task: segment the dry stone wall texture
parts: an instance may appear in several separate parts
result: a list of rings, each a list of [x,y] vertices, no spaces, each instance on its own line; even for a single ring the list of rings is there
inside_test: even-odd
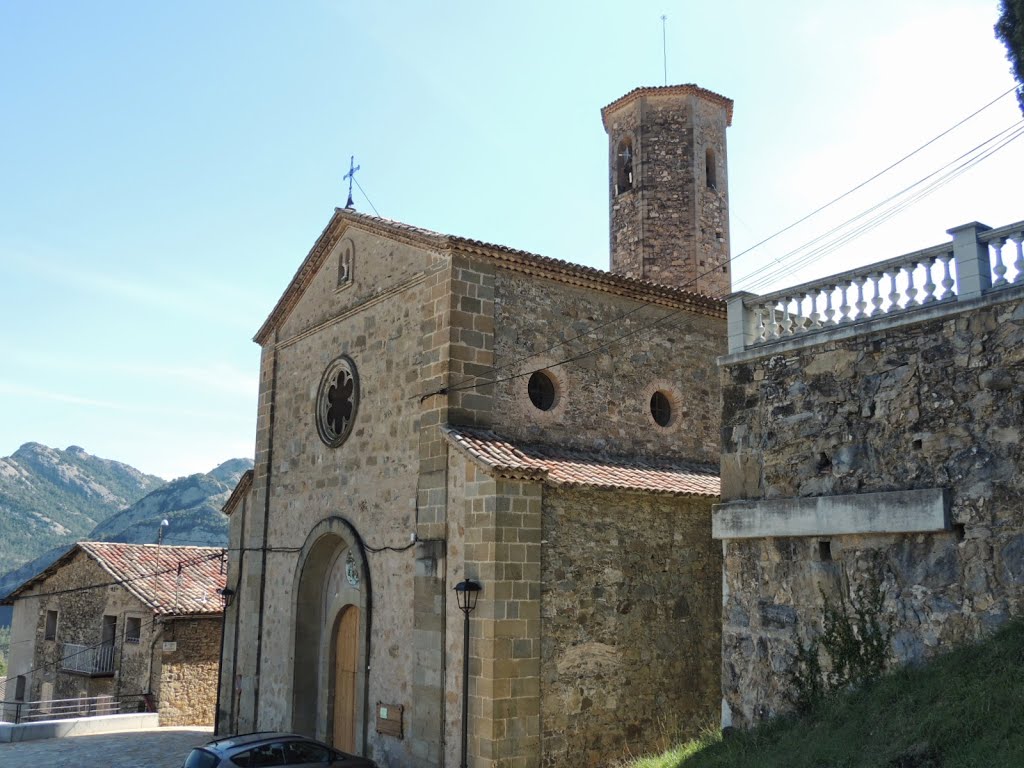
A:
[[[212,618],[181,620],[169,620],[164,626],[164,640],[173,639],[175,651],[165,652],[157,647],[156,652],[161,654],[160,672],[161,676],[159,710],[161,726],[213,725],[217,695],[217,681],[222,621],[220,616]]]
[[[798,645],[819,629],[823,598],[880,579],[885,593],[883,619],[893,630],[890,654],[892,662],[917,662],[982,635],[1024,610],[1024,452],[1020,441],[1024,412],[1024,299],[1015,289],[970,310],[931,321],[820,344],[724,366],[723,495],[726,499],[773,499],[947,487],[952,499],[952,529],[932,534],[831,536],[825,548],[816,537],[727,541],[725,552],[725,599],[723,622],[723,690],[736,724],[746,724],[787,708],[788,674]]]
[[[494,431],[513,439],[621,455],[667,456],[717,464],[719,377],[714,360],[725,351],[725,318],[693,313],[659,305],[641,307],[641,300],[590,291],[540,278],[499,271],[494,276],[495,314],[494,364],[501,369],[500,378],[545,367],[556,386],[556,405],[548,412],[538,410],[528,398],[528,375],[496,383],[492,421]],[[650,413],[650,396],[660,388],[671,400],[675,416],[667,428],[656,425]],[[673,312],[672,319],[648,329],[640,329]]]
[[[25,699],[30,700],[104,696],[133,697],[149,694],[158,705],[162,725],[212,725],[214,720],[221,627],[221,617],[192,620],[155,619],[152,610],[120,586],[110,585],[111,576],[81,551],[34,588],[35,595],[18,605],[14,621],[32,623],[35,630],[33,664]],[[92,647],[102,643],[104,616],[115,617],[116,627],[112,653],[112,674],[102,674],[68,671],[81,654],[69,645]],[[47,611],[58,612],[56,639],[45,638]],[[125,639],[127,618],[139,619],[140,632],[136,643]],[[163,640],[176,640],[177,650],[171,653],[162,653]],[[125,706],[141,705],[141,699],[132,699]],[[81,589],[92,584],[103,585],[92,589]]]
[[[618,492],[548,488],[544,489],[541,606],[541,724],[544,738],[543,767],[604,766],[627,754],[638,755],[665,747],[661,739],[695,735],[718,716],[720,681],[721,549],[709,536],[710,500]]]

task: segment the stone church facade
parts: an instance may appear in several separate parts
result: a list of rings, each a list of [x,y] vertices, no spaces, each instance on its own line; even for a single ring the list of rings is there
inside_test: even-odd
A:
[[[228,587],[235,592],[225,622],[218,732],[281,729],[308,733],[388,766],[457,766],[465,726],[470,766],[604,766],[626,753],[650,749],[666,727],[692,732],[718,715],[721,547],[710,536],[711,504],[718,499],[719,381],[715,361],[725,350],[725,308],[716,274],[708,281],[695,249],[670,269],[651,243],[628,234],[613,251],[613,273],[338,209],[255,338],[262,348],[255,465],[224,508],[232,520]],[[692,119],[694,106],[717,114],[720,190],[724,190],[724,133],[732,102],[692,85],[636,90],[604,110],[612,156],[612,229],[618,229],[616,207],[643,193],[656,201],[671,187],[703,185],[685,195],[705,194],[704,147],[693,139],[669,161],[641,149],[657,145],[658,123],[630,124],[637,184],[631,190],[615,190],[615,152],[624,134],[608,118],[624,112],[678,113],[672,131]],[[467,578],[483,587],[470,618],[470,680],[462,680],[463,621],[452,588]],[[463,691],[467,681],[469,718],[462,723]]]

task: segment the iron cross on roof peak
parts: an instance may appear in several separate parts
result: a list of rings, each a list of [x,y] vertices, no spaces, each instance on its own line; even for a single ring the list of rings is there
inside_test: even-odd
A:
[[[354,175],[356,171],[360,170],[360,166],[354,165],[354,156],[350,156],[350,169],[342,178],[348,180],[348,196],[345,208],[348,209],[354,209],[354,204],[352,196],[352,186],[354,179]]]

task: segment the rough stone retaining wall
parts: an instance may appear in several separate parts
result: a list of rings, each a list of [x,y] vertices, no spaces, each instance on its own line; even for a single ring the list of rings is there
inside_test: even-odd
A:
[[[867,524],[848,534],[724,538],[723,676],[724,720],[741,726],[788,708],[789,674],[797,644],[820,629],[823,598],[879,578],[885,593],[883,618],[892,629],[891,662],[917,662],[983,635],[1024,609],[1024,451],[1019,440],[1024,418],[1024,292],[1012,288],[970,310],[916,324],[830,341],[826,333],[816,342],[781,354],[741,354],[725,359],[723,367],[723,501],[744,500],[769,511],[785,507],[785,499],[830,496],[863,501],[868,493],[913,489],[944,489],[949,501],[948,522],[932,533],[882,533]]]

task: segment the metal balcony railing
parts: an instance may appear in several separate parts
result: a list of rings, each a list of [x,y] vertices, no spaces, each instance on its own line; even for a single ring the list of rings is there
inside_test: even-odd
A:
[[[68,643],[63,643],[60,664],[63,671],[92,675],[101,675],[112,674],[114,670],[114,646],[110,642],[99,645],[88,645]]]
[[[137,694],[117,698],[110,696],[81,697],[55,700],[41,700],[24,702],[0,701],[0,721],[14,724],[63,719],[96,717],[100,716],[131,713],[154,712],[158,710],[156,700],[148,694]]]

